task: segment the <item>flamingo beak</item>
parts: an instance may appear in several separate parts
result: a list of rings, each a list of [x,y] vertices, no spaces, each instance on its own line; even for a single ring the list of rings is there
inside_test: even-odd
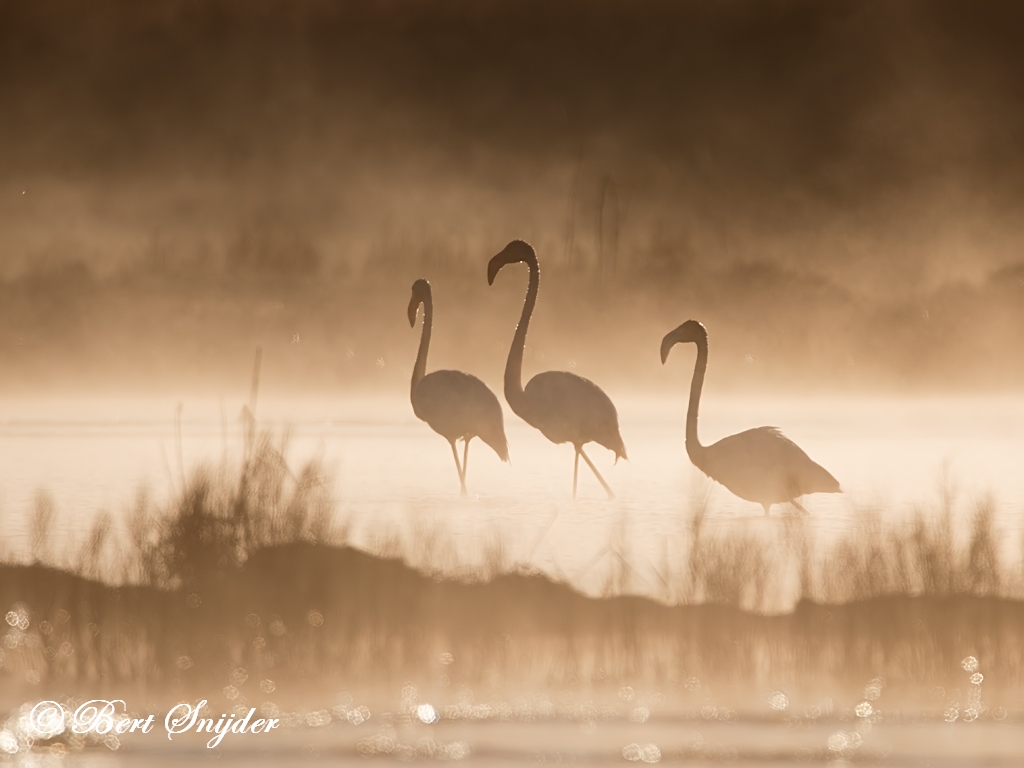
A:
[[[503,257],[504,255],[504,251],[495,256],[489,261],[488,266],[487,275],[488,285],[492,285],[496,275],[505,264]]]
[[[660,352],[662,364],[666,363],[670,350],[675,343],[674,332],[671,332],[664,337],[661,345]]]
[[[407,313],[410,327],[414,327],[416,322],[417,312],[421,301],[414,295],[411,299],[407,309]]]

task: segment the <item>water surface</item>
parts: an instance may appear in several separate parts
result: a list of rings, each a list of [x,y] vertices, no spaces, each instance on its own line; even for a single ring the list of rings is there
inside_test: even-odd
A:
[[[438,530],[467,563],[500,540],[508,556],[562,576],[581,577],[612,540],[628,547],[636,564],[664,562],[700,501],[705,501],[711,523],[757,528],[794,513],[787,505],[773,507],[772,520],[765,520],[759,506],[736,498],[691,467],[684,450],[684,403],[678,399],[617,398],[622,432],[631,459],[614,464],[610,453],[592,444],[587,451],[618,496],[611,502],[581,461],[578,501],[571,501],[572,449],[555,445],[506,410],[511,464],[502,464],[487,446],[474,440],[469,459],[469,498],[460,500],[454,462],[444,440],[415,418],[407,401],[399,397],[262,400],[256,410],[260,426],[288,439],[286,455],[294,472],[306,461],[318,458],[332,478],[336,522],[347,524],[357,544],[390,535],[412,536]],[[943,483],[967,510],[977,499],[993,498],[1000,529],[1019,533],[1024,517],[1024,398],[830,400],[713,399],[703,405],[699,429],[705,443],[756,425],[775,424],[839,479],[845,493],[804,497],[815,527],[834,532],[852,524],[861,509],[878,506],[886,516],[905,515],[916,507],[935,508]],[[40,490],[51,494],[58,508],[61,532],[83,537],[100,509],[120,519],[143,487],[158,501],[169,497],[196,465],[239,461],[243,444],[241,407],[212,399],[182,400],[178,432],[178,401],[153,399],[7,400],[0,409],[0,507],[8,549],[19,551],[26,547],[31,509]]]

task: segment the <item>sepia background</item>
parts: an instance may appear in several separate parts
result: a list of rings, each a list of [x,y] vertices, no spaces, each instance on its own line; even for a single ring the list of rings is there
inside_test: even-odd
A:
[[[267,757],[521,760],[736,761],[753,766],[789,760],[1009,760],[1020,749],[1024,551],[1024,72],[1018,54],[1024,9],[1003,2],[621,1],[243,2],[0,1],[0,608],[7,616],[0,674],[0,751],[16,758],[162,760],[169,743],[40,740],[17,724],[18,707],[46,696],[116,695],[162,713],[180,697],[285,713],[288,726]],[[426,277],[434,287],[435,321],[428,371],[451,367],[478,375],[497,395],[527,277],[514,267],[487,286],[486,262],[514,238],[535,246],[543,275],[524,371],[569,370],[596,381],[617,405],[630,461],[591,451],[618,498],[608,502],[585,470],[578,503],[570,499],[568,447],[554,446],[505,407],[511,466],[474,441],[469,499],[459,500],[447,446],[411,412],[408,383],[420,335],[405,316],[412,281]],[[657,349],[664,334],[691,317],[707,325],[711,356],[700,425],[705,443],[759,424],[776,424],[841,481],[844,494],[807,497],[808,518],[776,505],[771,517],[703,477],[687,460],[682,434],[693,351],[679,348],[663,367]]]
[[[3,4],[0,142],[3,385],[6,392],[209,391],[233,382],[259,342],[276,361],[266,375],[289,392],[401,388],[409,344],[399,306],[412,280],[425,275],[449,293],[444,317],[461,332],[436,339],[439,368],[459,348],[491,375],[500,373],[513,297],[484,290],[484,262],[514,236],[535,244],[552,285],[538,312],[551,317],[552,331],[533,342],[562,365],[573,356],[624,388],[658,389],[653,342],[687,316],[699,316],[711,329],[719,387],[748,391],[905,392],[1015,391],[1020,387],[1024,261],[1020,249],[1024,156],[1020,141],[1024,76],[1014,64],[1020,11],[1006,4],[841,2],[615,3],[117,3]]]

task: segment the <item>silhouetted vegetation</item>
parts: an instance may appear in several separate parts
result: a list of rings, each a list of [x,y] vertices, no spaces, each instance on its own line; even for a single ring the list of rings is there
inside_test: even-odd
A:
[[[131,512],[125,540],[113,534],[109,517],[100,517],[81,548],[55,555],[52,502],[41,495],[31,530],[32,564],[0,564],[0,602],[7,619],[0,673],[12,685],[148,681],[204,691],[224,686],[226,701],[258,697],[259,679],[290,681],[433,679],[437,657],[448,652],[460,661],[445,673],[468,685],[494,674],[526,683],[603,685],[626,680],[659,680],[681,685],[693,676],[765,684],[864,680],[880,675],[894,683],[923,684],[957,675],[962,658],[975,655],[994,686],[1018,691],[1024,676],[1019,660],[1024,629],[1024,580],[1017,554],[1004,552],[987,503],[967,522],[956,515],[952,497],[900,524],[868,513],[854,533],[816,542],[800,518],[789,518],[768,536],[711,528],[700,504],[693,508],[685,555],[661,566],[662,591],[650,598],[630,594],[634,572],[625,542],[610,541],[606,595],[593,598],[515,562],[496,540],[480,566],[467,567],[436,531],[418,530],[410,538],[381,533],[375,553],[350,547],[346,529],[333,524],[330,478],[314,463],[293,474],[284,459],[285,441],[254,431],[236,471],[224,466],[199,468],[165,507],[140,497]],[[227,678],[239,668],[253,681],[247,686]]]

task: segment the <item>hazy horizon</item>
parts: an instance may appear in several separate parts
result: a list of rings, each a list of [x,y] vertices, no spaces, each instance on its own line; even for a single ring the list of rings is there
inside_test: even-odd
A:
[[[0,757],[39,762],[163,765],[194,756],[232,729],[214,756],[231,765],[378,759],[494,763],[1016,764],[1024,715],[1024,195],[1024,4],[974,0],[0,0]],[[507,394],[503,372],[536,263],[541,277],[527,337],[517,337]],[[163,741],[182,706],[218,735]],[[113,710],[133,718],[84,735],[70,718]],[[708,354],[697,432],[688,413],[692,379]],[[434,325],[425,367],[416,362],[429,292]],[[257,712],[270,736],[234,731]]]
[[[662,334],[690,317],[706,322],[712,345],[709,387],[736,392],[878,394],[1020,392],[1024,376],[1024,261],[1019,207],[1024,203],[1024,110],[1012,28],[1022,11],[996,3],[735,2],[723,4],[426,2],[398,10],[389,4],[106,2],[85,7],[72,2],[0,3],[0,101],[0,386],[5,392],[217,392],[246,377],[255,346],[265,347],[266,375],[293,393],[402,388],[416,345],[403,313],[413,279],[431,279],[438,306],[431,367],[455,366],[496,382],[517,317],[526,277],[510,270],[489,290],[484,280],[485,261],[513,237],[536,245],[545,277],[530,340],[540,356],[526,366],[569,367],[624,391],[666,391],[656,351]]]

